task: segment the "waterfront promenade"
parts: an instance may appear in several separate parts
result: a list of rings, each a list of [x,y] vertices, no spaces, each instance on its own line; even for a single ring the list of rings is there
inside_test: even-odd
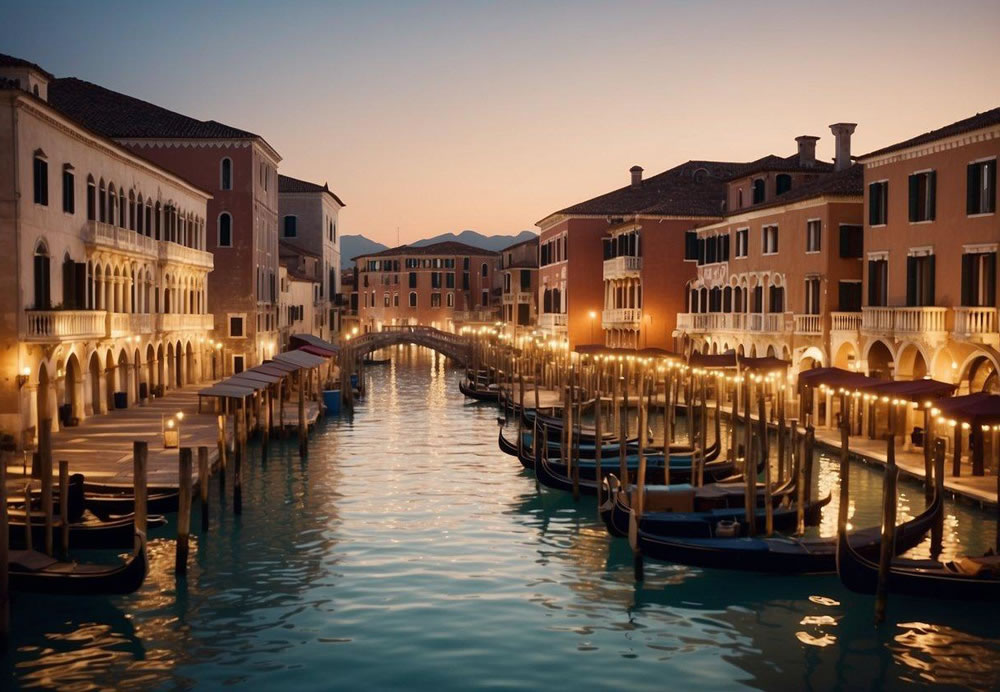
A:
[[[217,429],[217,415],[212,413],[198,413],[198,391],[209,385],[203,383],[170,391],[165,397],[152,399],[148,405],[112,411],[104,415],[90,417],[75,427],[64,428],[52,435],[54,465],[63,460],[69,461],[69,473],[82,473],[89,482],[132,484],[133,442],[137,440],[148,442],[148,485],[153,486],[176,486],[178,482],[178,448],[164,448],[160,422],[180,412],[184,414],[180,426],[180,447],[208,447],[210,468],[215,468],[218,460]],[[22,475],[23,463],[20,455],[15,455],[8,477],[12,484]],[[311,426],[318,418],[318,402],[306,400],[306,421]],[[286,403],[285,419],[286,427],[296,422],[295,405]],[[228,447],[232,445],[232,417],[226,416],[226,437]],[[193,471],[194,482],[198,482],[198,467],[195,463]],[[30,473],[30,457],[26,463]]]

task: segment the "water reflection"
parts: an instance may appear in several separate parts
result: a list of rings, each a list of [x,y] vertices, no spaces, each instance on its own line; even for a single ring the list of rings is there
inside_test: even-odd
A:
[[[196,535],[188,581],[178,584],[173,576],[173,543],[154,540],[150,580],[137,595],[110,599],[17,599],[13,613],[19,648],[3,658],[4,674],[18,686],[73,689],[211,687],[241,684],[251,688],[406,687],[461,689],[483,685],[528,689],[586,686],[661,689],[666,685],[709,689],[797,687],[827,688],[892,687],[911,682],[985,688],[1000,686],[1000,646],[992,616],[973,606],[891,599],[887,625],[872,628],[872,600],[845,592],[835,577],[799,578],[751,575],[647,563],[645,582],[635,584],[628,541],[609,538],[597,516],[595,499],[536,489],[533,477],[496,448],[496,407],[466,402],[456,391],[457,370],[418,347],[399,347],[383,354],[394,362],[367,370],[367,395],[353,419],[330,420],[315,433],[308,459],[299,461],[294,440],[272,452],[266,464],[255,456],[246,464],[243,518],[214,507],[212,531]],[[982,550],[993,538],[993,527],[982,513],[948,502],[944,550]],[[878,523],[882,473],[857,463],[853,466],[851,522],[861,527]],[[820,492],[834,494],[816,533],[832,536],[837,509],[836,459],[818,455],[815,481]],[[901,482],[900,520],[920,511],[925,498],[919,485]]]

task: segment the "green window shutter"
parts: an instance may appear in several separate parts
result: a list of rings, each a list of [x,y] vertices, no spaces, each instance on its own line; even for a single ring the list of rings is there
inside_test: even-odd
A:
[[[987,176],[987,180],[989,185],[988,189],[985,191],[987,196],[987,212],[996,212],[997,167],[997,160],[995,159],[986,163],[984,172]]]
[[[917,305],[916,286],[916,257],[908,256],[906,265],[907,269],[906,278],[906,305],[912,307]]]
[[[927,175],[927,196],[928,200],[927,219],[933,221],[936,217],[936,171],[930,171]]]
[[[983,167],[977,164],[969,164],[967,167],[967,214],[971,215],[979,212],[980,200],[980,189],[981,185],[980,176]]]
[[[971,306],[973,298],[972,295],[972,277],[975,255],[966,253],[962,257],[961,297],[961,306]]]
[[[932,254],[927,257],[927,270],[928,274],[925,286],[925,294],[922,303],[925,306],[933,306],[936,304],[935,289],[936,267],[936,256]]]
[[[909,182],[909,221],[914,222],[918,220],[918,203],[919,193],[918,189],[919,183],[919,178],[915,175],[910,175],[908,180]]]
[[[878,218],[879,196],[879,185],[876,183],[871,183],[868,187],[869,193],[868,198],[869,210],[868,208],[869,225],[876,225],[879,223]]]

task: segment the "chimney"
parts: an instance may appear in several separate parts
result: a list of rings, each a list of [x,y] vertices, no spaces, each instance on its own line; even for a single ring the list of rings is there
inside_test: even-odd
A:
[[[830,128],[835,137],[835,160],[834,167],[836,171],[843,170],[851,166],[851,137],[857,125],[854,123],[837,123],[830,126]]]
[[[630,168],[631,180],[631,188],[637,189],[641,187],[643,168],[637,165],[636,165]]]
[[[820,137],[805,135],[795,137],[798,147],[798,154],[799,164],[804,167],[813,167],[815,164],[815,153],[816,143]]]

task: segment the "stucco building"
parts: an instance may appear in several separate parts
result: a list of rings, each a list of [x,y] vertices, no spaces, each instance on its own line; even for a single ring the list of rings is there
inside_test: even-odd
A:
[[[51,418],[55,429],[116,407],[136,405],[153,394],[211,376],[213,320],[207,309],[212,256],[208,249],[206,214],[211,193],[80,123],[47,101],[52,95],[53,77],[40,67],[9,56],[0,56],[0,229],[8,245],[0,260],[0,429],[18,445],[33,443],[39,419]]]
[[[222,343],[221,357],[227,375],[255,365],[278,352],[278,190],[277,167],[281,157],[260,135],[211,120],[201,121],[76,78],[52,80],[48,90],[50,103],[66,115],[210,193],[205,227],[206,249],[213,254],[216,270],[209,276],[208,309],[214,316],[215,338]]]
[[[679,349],[718,354],[730,350],[752,357],[775,356],[791,362],[794,370],[820,365],[858,366],[845,343],[855,341],[861,318],[863,235],[863,168],[850,160],[850,138],[855,126],[843,122],[830,127],[835,135],[835,164],[815,159],[816,136],[797,137],[798,152],[786,158],[770,155],[743,167],[727,183],[727,211],[723,220],[702,226],[693,231],[689,252],[697,266],[697,276],[689,282],[686,292],[686,312],[678,316]]]
[[[1000,240],[1000,217],[996,216],[997,158],[1000,153],[1000,107],[858,157],[864,168],[865,200],[864,235],[866,269],[864,273],[864,304],[857,349],[853,354],[864,371],[898,379],[928,377],[960,384],[959,392],[980,391],[1000,392],[997,372],[1000,365],[996,270],[997,245]]]
[[[501,290],[501,319],[507,331],[512,334],[522,328],[531,328],[537,324],[538,270],[538,255],[539,241],[536,236],[504,248],[500,251],[498,277]]]
[[[279,222],[282,245],[303,249],[320,258],[320,265],[318,269],[319,291],[314,305],[318,325],[309,332],[328,340],[336,337],[340,330],[340,316],[336,297],[340,290],[340,241],[339,212],[345,205],[337,195],[331,191],[326,183],[321,185],[279,174]]]
[[[402,246],[354,258],[356,265],[356,289],[358,296],[358,319],[360,332],[377,331],[387,325],[425,325],[452,332],[465,325],[491,323],[498,317],[491,306],[493,279],[498,253],[453,241],[448,241],[424,246]]]

